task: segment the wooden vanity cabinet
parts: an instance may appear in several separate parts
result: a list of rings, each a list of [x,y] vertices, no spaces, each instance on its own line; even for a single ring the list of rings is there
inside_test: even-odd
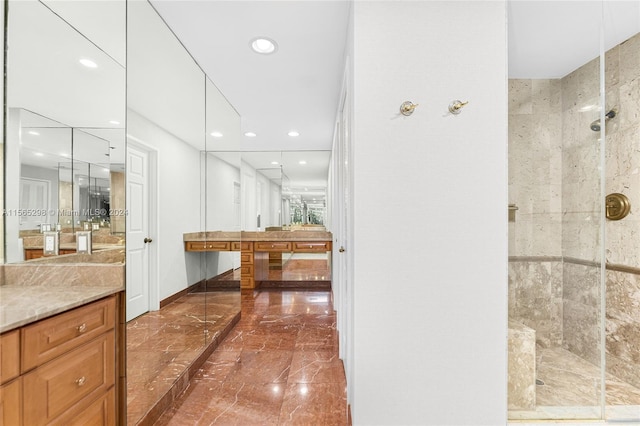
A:
[[[329,241],[308,241],[300,242],[296,241],[293,242],[292,251],[299,253],[323,253],[332,250],[332,243]]]
[[[82,424],[116,425],[117,409],[116,323],[118,306],[114,295],[89,304],[25,326],[20,329],[2,335],[0,340],[2,344],[2,359],[5,360],[5,343],[17,333],[19,337],[19,376],[12,381],[1,386],[0,424],[15,426],[23,425],[27,426],[51,424],[67,425]],[[5,367],[3,362],[3,379]]]
[[[18,425],[22,424],[21,396],[22,392],[22,382],[20,376],[20,334],[19,329],[0,335],[0,424],[9,425]]]
[[[231,251],[231,242],[219,241],[189,241],[185,243],[185,247],[186,251]]]
[[[253,252],[254,248],[254,242],[240,242],[241,256],[241,289],[251,289],[255,287],[254,272],[254,256]]]
[[[31,260],[40,258],[45,257],[43,249],[39,248],[35,249],[31,249],[27,248],[28,249],[24,249],[24,256],[25,260]],[[72,254],[76,254],[76,249],[59,249],[58,255]]]

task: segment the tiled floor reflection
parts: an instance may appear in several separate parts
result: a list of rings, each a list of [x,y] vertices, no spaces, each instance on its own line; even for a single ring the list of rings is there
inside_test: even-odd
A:
[[[240,291],[195,292],[184,296],[157,311],[147,313],[130,321],[127,326],[127,425],[135,425],[143,419],[154,418],[149,413],[153,410],[162,412],[173,399],[172,392],[185,387],[189,376],[189,368],[205,349],[205,344],[209,349],[218,344],[238,319],[240,310]]]
[[[594,365],[566,350],[560,348],[538,349],[538,368],[537,377],[542,383],[536,387],[536,411],[521,411],[513,410],[509,412],[509,419],[596,419],[601,417],[600,408],[600,369]],[[611,375],[606,375],[606,389],[607,419],[619,418],[640,420],[640,389],[622,381]]]
[[[343,365],[339,358],[335,314],[332,304],[330,291],[304,290],[246,290],[242,292],[241,306],[242,312],[240,321],[218,347],[195,376],[186,392],[169,408],[156,424],[166,425],[348,425],[348,410],[346,400],[346,384]]]

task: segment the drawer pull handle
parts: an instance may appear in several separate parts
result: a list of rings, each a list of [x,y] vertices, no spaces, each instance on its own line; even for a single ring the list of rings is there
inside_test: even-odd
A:
[[[80,387],[84,385],[86,381],[86,379],[83,375],[82,377],[76,380],[75,381],[75,382],[79,388]]]
[[[77,327],[77,331],[80,333],[83,333],[86,329],[86,323],[85,323],[81,324],[81,325]]]

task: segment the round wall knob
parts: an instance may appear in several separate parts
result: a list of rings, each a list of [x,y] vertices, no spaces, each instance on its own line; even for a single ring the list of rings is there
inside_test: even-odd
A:
[[[612,220],[620,220],[627,216],[630,212],[630,203],[628,198],[624,194],[618,193],[613,193],[606,196],[605,205],[605,210],[607,219]]]
[[[414,111],[418,104],[414,104],[410,101],[406,101],[401,104],[400,109],[401,114],[407,116],[411,115]]]

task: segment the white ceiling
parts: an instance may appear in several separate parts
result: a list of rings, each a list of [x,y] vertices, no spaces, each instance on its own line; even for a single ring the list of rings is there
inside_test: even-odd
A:
[[[330,150],[343,72],[344,55],[350,3],[345,1],[195,1],[152,0],[152,4],[205,72],[240,114],[242,130],[256,132],[257,138],[244,138],[242,150],[255,151]],[[256,36],[266,36],[278,42],[278,51],[270,55],[259,55],[250,50],[250,41]],[[286,135],[291,130],[297,130],[301,135],[293,139]]]
[[[576,1],[508,0],[508,60],[510,78],[561,78],[599,56],[601,29],[604,36],[604,47],[606,51],[640,31],[640,1],[636,0]]]
[[[152,4],[199,65],[240,115],[242,130],[257,132],[257,138],[240,137],[238,151],[327,151],[331,149],[336,113],[338,107],[351,2],[342,0],[252,1],[188,0],[150,0]],[[124,121],[124,89],[114,91],[113,87],[124,87],[124,1],[79,1],[45,0],[45,4],[66,21],[52,21],[39,2],[16,1],[11,3],[9,33],[9,88],[7,92],[10,105],[27,109],[74,127],[123,128],[107,124],[111,120]],[[604,25],[605,45],[608,49],[640,31],[640,1],[576,1],[508,0],[509,75],[513,78],[559,78],[598,56],[601,21]],[[273,55],[258,55],[250,50],[249,41],[256,36],[266,36],[276,40],[280,49]],[[101,67],[92,73],[78,66],[77,59],[81,51],[99,61]],[[176,135],[199,133],[193,138],[201,140],[199,126],[187,125],[188,129],[169,129]],[[42,40],[32,39],[46,30],[53,34]],[[296,139],[286,135],[290,129],[301,133]],[[177,116],[190,112],[174,108],[171,113]],[[114,86],[105,85],[104,81],[116,81]],[[151,32],[146,26],[135,31]],[[191,123],[187,117],[176,122]]]

